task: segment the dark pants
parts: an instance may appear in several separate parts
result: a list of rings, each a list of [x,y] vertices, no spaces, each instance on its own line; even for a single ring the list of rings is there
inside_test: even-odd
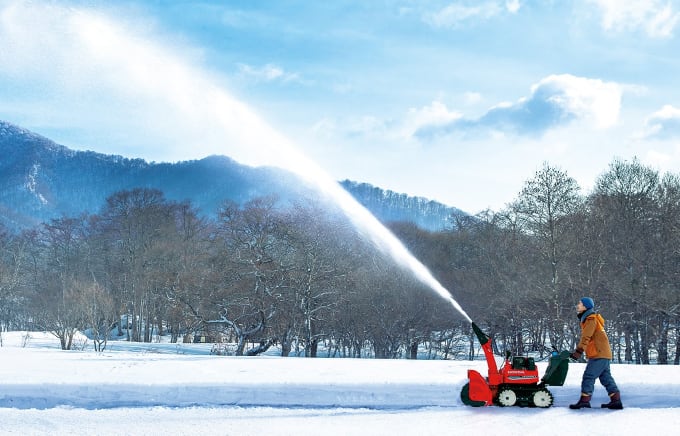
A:
[[[595,380],[599,378],[600,383],[604,386],[608,394],[612,394],[619,391],[615,381],[610,372],[610,360],[605,358],[601,358],[597,359],[589,359],[587,363],[586,368],[583,375],[581,388],[583,394],[592,395],[594,388]]]

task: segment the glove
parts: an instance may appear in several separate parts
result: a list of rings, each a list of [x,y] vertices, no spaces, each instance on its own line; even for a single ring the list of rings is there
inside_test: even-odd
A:
[[[583,349],[579,348],[577,348],[574,352],[570,354],[570,358],[576,361],[580,359],[582,355],[583,351]]]

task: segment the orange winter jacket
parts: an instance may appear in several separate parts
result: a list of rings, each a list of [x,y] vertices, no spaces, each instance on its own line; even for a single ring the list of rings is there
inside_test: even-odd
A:
[[[585,350],[586,355],[589,359],[604,358],[612,360],[612,353],[608,337],[604,329],[604,318],[598,313],[592,313],[586,317],[584,321],[580,323],[582,333],[578,348]]]

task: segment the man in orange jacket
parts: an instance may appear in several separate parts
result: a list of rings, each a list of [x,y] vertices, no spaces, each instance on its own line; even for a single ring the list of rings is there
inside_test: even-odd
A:
[[[601,384],[605,387],[610,398],[610,402],[601,405],[602,408],[617,409],[623,409],[619,390],[610,371],[610,362],[612,358],[612,353],[609,341],[604,328],[604,318],[594,310],[594,302],[592,298],[582,297],[576,307],[581,328],[581,337],[576,349],[571,355],[572,359],[579,360],[584,350],[587,357],[587,364],[582,379],[581,396],[578,402],[569,406],[572,409],[590,408],[590,402],[594,388],[595,379],[599,378]]]

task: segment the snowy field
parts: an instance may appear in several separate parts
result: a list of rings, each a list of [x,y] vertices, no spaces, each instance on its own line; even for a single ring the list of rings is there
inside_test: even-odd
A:
[[[475,409],[462,404],[459,395],[470,367],[486,374],[485,361],[399,360],[251,357],[222,357],[209,355],[211,344],[133,344],[122,342],[109,343],[107,351],[97,354],[88,347],[83,351],[60,351],[56,339],[40,333],[31,333],[29,340],[23,333],[4,332],[0,349],[0,434],[29,435],[288,435],[415,435],[442,434],[473,435],[558,435],[563,434],[626,435],[644,431],[648,434],[680,434],[680,366],[656,366],[613,365],[613,373],[621,389],[625,409],[621,411],[600,410],[599,404],[606,401],[605,391],[598,383],[591,410],[571,411],[567,406],[579,397],[580,377],[585,364],[571,364],[565,386],[549,388],[555,397],[555,405],[549,409],[488,407]],[[541,376],[548,362],[539,362]]]

